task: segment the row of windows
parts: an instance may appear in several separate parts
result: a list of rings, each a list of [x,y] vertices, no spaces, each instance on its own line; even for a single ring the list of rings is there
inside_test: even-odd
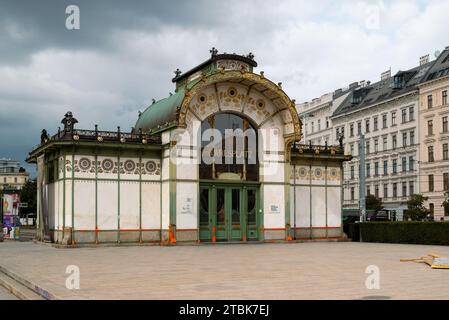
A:
[[[443,90],[442,93],[442,100],[441,98],[442,105],[447,105],[448,103],[448,94],[447,90]],[[433,95],[431,94],[427,96],[427,108],[429,109],[433,108]]]
[[[375,115],[372,119],[372,128],[371,125],[371,119],[365,119],[364,125],[365,133],[368,133],[372,131],[376,131],[379,130],[379,116]],[[411,107],[405,108],[401,110],[401,123],[411,122],[415,120],[414,108],[412,105]],[[381,117],[381,128],[384,129],[388,128],[388,114],[383,114]],[[394,127],[397,123],[397,115],[396,111],[392,111],[390,125]],[[340,127],[336,128],[336,138],[338,139],[339,136],[345,134],[345,125]],[[349,136],[354,138],[355,132],[355,124],[350,122],[349,127]],[[356,125],[357,125],[357,133],[359,136],[362,132],[362,121],[358,121]]]
[[[377,177],[381,175],[386,176],[388,175],[388,160],[383,160],[383,162],[378,161],[374,162],[374,177]],[[401,172],[414,171],[415,169],[415,161],[414,156],[407,157],[401,157]],[[398,174],[398,159],[392,159],[392,174]],[[366,177],[371,177],[372,171],[372,167],[370,162],[366,164],[366,171],[365,173]],[[351,180],[355,180],[355,167],[353,164],[350,168],[350,176]],[[408,159],[408,165],[406,164]]]
[[[366,193],[368,195],[373,195],[379,198],[390,198],[389,188],[389,184],[386,183],[381,186],[378,184],[374,185],[374,190],[371,189],[371,186],[367,186]],[[408,182],[403,182],[400,184],[401,188],[401,197],[405,197],[415,194],[414,185],[414,181],[410,181]],[[396,198],[398,197],[398,189],[399,183],[392,183],[391,193],[391,197]],[[350,199],[355,201],[355,187],[350,187]],[[380,190],[382,186],[382,196],[381,197]]]
[[[318,132],[325,128],[326,129],[328,129],[330,125],[328,117],[326,117],[325,122],[325,126],[323,129],[321,123],[321,119],[319,119],[316,121],[317,125],[317,129],[316,131]],[[305,128],[308,134],[309,132],[314,133],[315,131],[315,121],[311,121],[310,124],[310,129],[309,131],[307,125]]]
[[[3,183],[10,183],[15,182],[13,183],[18,183],[18,178],[16,177],[8,179],[7,177],[3,177]]]
[[[449,160],[449,147],[448,143],[444,143],[443,145],[442,143],[442,160]],[[433,162],[435,161],[434,150],[434,146],[428,146],[428,162]]]
[[[442,116],[442,133],[448,133],[449,131],[448,120],[448,116],[444,116],[443,118]],[[427,121],[427,135],[430,136],[434,135],[434,124],[432,119],[431,119]]]
[[[379,146],[380,142],[380,138],[373,138],[373,144],[371,144],[371,139],[366,139],[365,144],[365,154],[369,154],[373,152],[376,153],[380,151],[386,151],[390,149],[388,149],[388,137],[384,136],[381,141],[382,145],[382,150],[380,150]],[[413,146],[415,143],[415,133],[413,130],[409,132],[402,132],[402,147]],[[397,134],[391,134],[391,149],[394,150],[398,147],[398,139]],[[350,151],[353,156],[354,154],[354,143],[350,143]],[[360,154],[360,143],[358,143],[358,154]]]

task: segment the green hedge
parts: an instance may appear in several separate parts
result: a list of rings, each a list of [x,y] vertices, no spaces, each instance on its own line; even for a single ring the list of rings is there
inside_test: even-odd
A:
[[[360,224],[360,234],[363,242],[397,243],[410,244],[443,245],[449,245],[449,223],[441,222],[365,222]]]

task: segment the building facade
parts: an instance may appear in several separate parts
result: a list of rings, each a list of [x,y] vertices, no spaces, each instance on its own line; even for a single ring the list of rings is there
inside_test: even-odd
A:
[[[4,188],[21,190],[20,189],[24,186],[28,179],[29,175],[24,168],[21,167],[19,162],[15,161],[16,160],[2,158],[0,161],[0,190],[4,189]]]
[[[315,145],[320,145],[331,144],[338,139],[333,130],[332,116],[335,111],[346,98],[350,92],[360,85],[356,82],[349,85],[349,87],[325,94],[308,102],[304,102],[296,105],[297,111],[303,124],[303,136],[302,143],[307,144],[311,143]]]
[[[301,125],[294,103],[278,85],[267,79],[262,71],[257,75],[252,69],[257,66],[253,55],[219,54],[212,48],[210,59],[185,73],[175,72],[175,93],[164,99],[152,103],[139,117],[132,132],[89,130],[79,130],[73,126],[77,122],[70,112],[63,118],[64,130],[50,137],[43,134],[40,146],[30,152],[28,161],[37,164],[38,180],[38,238],[62,244],[122,242],[157,243],[237,241],[270,241],[302,239],[337,239],[342,237],[341,215],[343,162],[350,159],[339,146],[300,145]]]
[[[437,221],[445,220],[449,220],[449,212],[442,207],[444,199],[444,193],[449,190],[449,124],[448,126],[449,112],[448,96],[449,88],[449,47],[445,47],[447,48],[439,55],[431,69],[427,73],[419,87],[419,97],[420,143],[420,189],[422,194],[427,197],[426,206]]]
[[[368,83],[353,91],[335,112],[331,118],[336,136],[344,135],[345,150],[353,156],[353,160],[344,164],[344,208],[349,211],[358,211],[359,203],[359,171],[360,134],[365,134],[365,164],[366,186],[365,195],[372,194],[381,199],[386,210],[391,210],[395,215],[401,221],[407,208],[407,201],[411,195],[420,192],[418,166],[419,160],[419,130],[418,122],[419,98],[418,85],[432,64],[425,56],[420,62],[420,66],[404,71],[400,71],[393,76],[388,72],[382,74],[381,81],[372,84]]]

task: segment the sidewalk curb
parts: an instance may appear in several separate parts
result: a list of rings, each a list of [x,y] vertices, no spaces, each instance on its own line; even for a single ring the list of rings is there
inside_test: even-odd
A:
[[[11,271],[0,265],[0,276],[2,274],[10,278],[13,281],[5,281],[0,278],[0,284],[6,288],[19,298],[23,300],[31,300],[36,297],[30,297],[23,292],[20,288],[21,285],[43,299],[48,300],[61,300],[61,298],[57,296],[45,289],[40,286],[25,279],[19,275]],[[15,281],[19,285],[13,286]]]
[[[222,246],[235,245],[251,245],[274,244],[287,244],[300,243],[323,242],[352,242],[352,240],[344,237],[338,237],[336,238],[320,238],[304,239],[282,240],[243,241],[212,242],[207,241],[195,241],[177,242],[176,244],[172,244],[165,242],[146,242],[142,243],[134,242],[127,242],[117,243],[113,242],[107,243],[87,243],[67,244],[65,245],[56,243],[44,242],[37,240],[33,240],[33,243],[57,249],[73,249],[92,248],[131,247],[149,247],[154,246],[165,247],[188,246],[214,246],[218,245]]]

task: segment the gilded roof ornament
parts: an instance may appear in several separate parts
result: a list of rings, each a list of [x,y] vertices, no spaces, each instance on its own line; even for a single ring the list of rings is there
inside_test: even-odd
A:
[[[218,50],[214,47],[213,46],[211,50],[208,51],[211,53],[211,57],[215,57],[218,53]]]
[[[182,73],[182,72],[178,67],[174,72],[176,77],[179,77]]]

